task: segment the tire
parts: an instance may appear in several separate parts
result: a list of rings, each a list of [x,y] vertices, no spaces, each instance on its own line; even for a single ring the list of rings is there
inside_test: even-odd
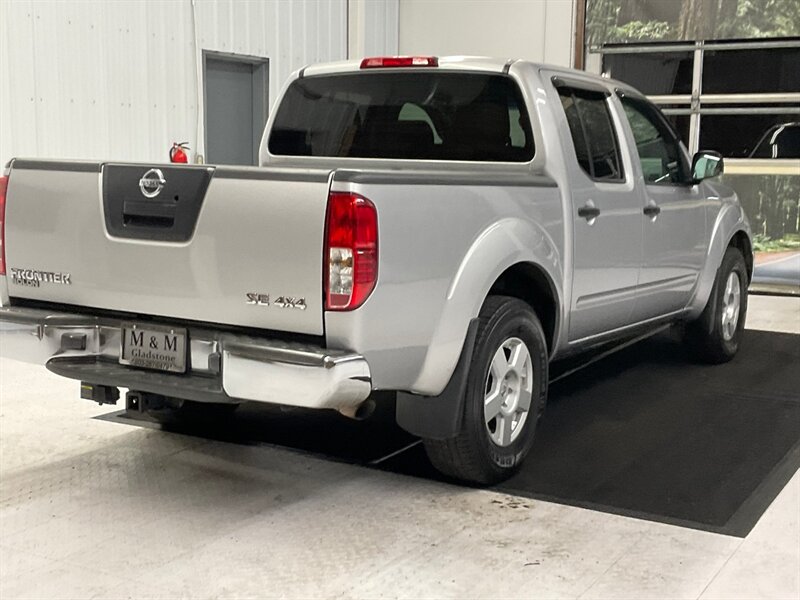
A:
[[[169,425],[191,424],[195,425],[212,424],[222,422],[230,418],[239,406],[239,404],[231,403],[212,403],[200,402],[170,398],[165,398],[163,404],[157,408],[147,409],[147,415],[162,424]]]
[[[426,452],[433,465],[446,476],[472,484],[489,485],[503,481],[515,473],[529,452],[533,442],[536,427],[546,402],[548,375],[548,357],[547,344],[541,324],[530,306],[519,299],[503,296],[490,296],[482,307],[469,371],[460,430],[454,438],[443,440],[423,440]],[[525,364],[511,365],[516,357],[523,357],[526,349],[529,355]],[[527,410],[522,410],[527,393],[530,399]],[[485,400],[490,397],[495,399],[486,409]],[[504,369],[508,369],[508,378],[501,375]]]
[[[707,305],[699,318],[687,325],[685,340],[694,358],[700,362],[711,364],[718,364],[730,361],[736,354],[740,346],[746,318],[748,299],[747,295],[748,277],[746,263],[740,250],[734,247],[728,247],[716,275],[714,284]]]

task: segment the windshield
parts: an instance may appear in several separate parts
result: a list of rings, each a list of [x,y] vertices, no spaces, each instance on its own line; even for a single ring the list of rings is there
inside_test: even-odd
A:
[[[534,149],[529,118],[520,92],[515,82],[508,75],[415,71],[414,72],[370,73],[310,77],[296,80],[289,87],[278,110],[269,139],[269,150],[274,155],[479,161],[524,162],[532,160]]]

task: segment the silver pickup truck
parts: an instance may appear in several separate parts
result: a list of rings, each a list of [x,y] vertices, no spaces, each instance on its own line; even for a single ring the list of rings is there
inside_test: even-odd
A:
[[[621,82],[530,62],[470,58],[394,57],[310,66],[292,75],[270,119],[261,144],[261,167],[117,163],[14,159],[2,180],[4,206],[0,292],[3,355],[44,364],[51,372],[80,381],[82,397],[113,403],[127,387],[127,407],[170,419],[221,414],[245,401],[332,410],[357,418],[367,415],[377,400],[395,395],[398,425],[422,438],[433,465],[449,476],[482,485],[513,474],[528,452],[545,405],[550,362],[669,323],[679,323],[694,356],[711,363],[732,359],[741,341],[753,262],[749,224],[734,193],[714,178],[723,171],[720,154],[700,151],[691,161],[667,119],[638,92]]]

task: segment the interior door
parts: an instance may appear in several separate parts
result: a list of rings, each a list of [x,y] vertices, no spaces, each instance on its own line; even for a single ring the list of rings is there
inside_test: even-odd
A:
[[[636,147],[643,181],[642,208],[644,225],[642,270],[640,274],[638,295],[634,315],[636,321],[646,320],[681,310],[687,305],[705,259],[707,244],[706,221],[707,205],[702,186],[692,184],[688,161],[677,135],[657,108],[643,98],[622,93],[620,99],[630,127],[630,134]]]
[[[204,75],[205,93],[206,162],[212,164],[257,165],[260,140],[267,119],[267,63],[215,54],[206,54]]]
[[[566,166],[572,186],[573,234],[573,274],[569,340],[573,342],[611,331],[629,324],[635,301],[642,251],[642,227],[641,200],[634,186],[628,168],[624,164],[618,141],[619,115],[614,116],[609,92],[599,86],[557,79],[555,83],[565,115],[567,127],[562,127],[562,144],[566,151]]]

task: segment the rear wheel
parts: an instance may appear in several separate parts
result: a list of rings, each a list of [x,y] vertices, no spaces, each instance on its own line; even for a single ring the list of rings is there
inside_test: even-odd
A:
[[[456,437],[446,440],[424,440],[426,452],[434,466],[444,474],[470,483],[485,485],[502,481],[513,474],[530,451],[537,423],[545,405],[548,376],[548,358],[546,341],[540,322],[531,308],[519,299],[501,296],[490,296],[482,308],[468,379],[460,430]]]
[[[745,323],[748,298],[747,294],[748,276],[744,258],[740,250],[734,247],[729,247],[717,272],[711,295],[703,312],[698,319],[687,325],[686,332],[686,340],[693,355],[700,361],[714,364],[726,362],[732,359],[738,351]]]

